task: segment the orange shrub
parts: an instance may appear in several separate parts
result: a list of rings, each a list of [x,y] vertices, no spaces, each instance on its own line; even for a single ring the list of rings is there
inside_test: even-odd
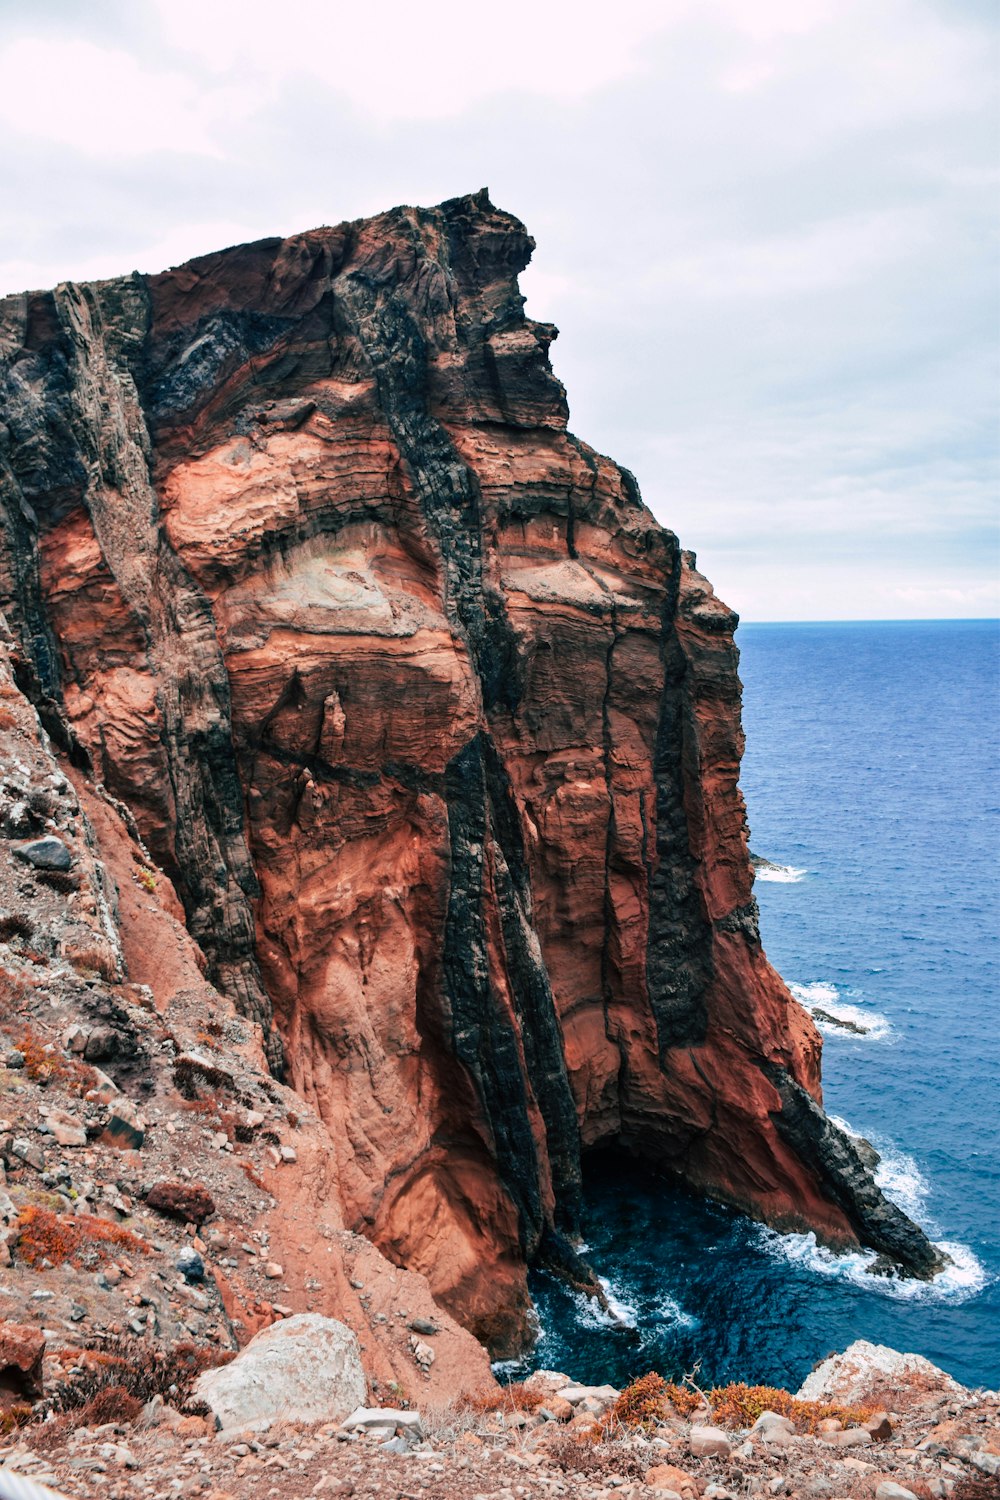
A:
[[[605,1419],[605,1429],[611,1431],[615,1426],[642,1427],[653,1425],[674,1415],[689,1415],[701,1402],[694,1392],[666,1381],[657,1373],[651,1372],[631,1383],[623,1390]]]
[[[16,1222],[16,1253],[19,1260],[38,1270],[45,1259],[55,1266],[67,1263],[78,1264],[83,1250],[90,1250],[101,1261],[109,1259],[118,1251],[125,1250],[147,1254],[150,1249],[143,1240],[129,1230],[97,1216],[84,1213],[61,1215],[39,1206],[29,1205],[22,1209]]]
[[[853,1407],[815,1401],[803,1401],[781,1389],[764,1386],[748,1386],[742,1382],[715,1389],[708,1393],[716,1421],[735,1427],[750,1427],[766,1409],[791,1419],[797,1426],[814,1433],[820,1421],[835,1417],[846,1426],[861,1425],[876,1409],[868,1405]]]
[[[827,1403],[801,1400],[778,1388],[731,1383],[705,1392],[716,1422],[735,1428],[749,1428],[765,1410],[769,1410],[789,1418],[799,1427],[814,1433],[822,1420],[834,1417],[846,1426],[861,1424],[876,1408],[869,1406],[848,1407]],[[603,1422],[603,1435],[608,1436],[617,1426],[646,1427],[674,1416],[687,1417],[701,1405],[701,1396],[691,1389],[669,1383],[655,1372],[650,1372],[624,1389]]]
[[[494,1412],[532,1412],[544,1404],[544,1398],[539,1392],[525,1389],[522,1384],[514,1383],[494,1389],[489,1389],[465,1397],[461,1404],[467,1409],[483,1414]]]
[[[29,1025],[11,1044],[25,1056],[24,1070],[31,1081],[43,1084],[53,1081],[80,1096],[96,1083],[96,1073],[92,1067],[73,1058],[67,1058],[60,1050],[48,1051],[44,1040]]]

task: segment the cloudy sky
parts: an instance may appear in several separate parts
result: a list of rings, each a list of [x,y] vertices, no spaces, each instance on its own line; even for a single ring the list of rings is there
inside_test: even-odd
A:
[[[635,471],[647,502],[696,552],[721,594],[750,620],[997,615],[999,611],[997,389],[998,31],[991,0],[507,0],[490,8],[459,0],[293,0],[0,0],[0,292],[165,266],[233,242],[350,219],[403,202],[429,204],[488,184],[494,201],[524,219],[539,245],[522,285],[532,315],[560,325],[552,359],[569,392],[573,430]]]

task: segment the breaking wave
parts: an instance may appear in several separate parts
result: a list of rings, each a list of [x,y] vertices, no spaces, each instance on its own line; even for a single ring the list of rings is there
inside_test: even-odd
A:
[[[801,868],[769,862],[757,862],[754,867],[756,880],[760,882],[781,883],[798,883],[805,879],[808,870]]]
[[[893,1035],[893,1028],[887,1017],[864,1004],[854,1003],[862,997],[858,991],[848,991],[855,998],[850,1001],[844,999],[835,985],[820,981],[807,984],[789,983],[790,991],[810,1013],[821,1031],[826,1035],[834,1036],[863,1035],[871,1041],[884,1040]]]
[[[970,1248],[954,1241],[933,1241],[951,1262],[929,1282],[898,1276],[884,1277],[870,1274],[869,1269],[877,1258],[875,1251],[836,1252],[818,1243],[814,1233],[783,1234],[761,1225],[757,1231],[760,1242],[768,1253],[823,1276],[838,1276],[863,1289],[901,1301],[920,1300],[962,1302],[981,1292],[991,1277]],[[931,1187],[914,1159],[883,1137],[874,1136],[870,1142],[882,1157],[874,1174],[876,1182],[888,1199],[916,1222],[921,1222]],[[831,1121],[856,1141],[863,1138],[844,1119],[831,1115]]]

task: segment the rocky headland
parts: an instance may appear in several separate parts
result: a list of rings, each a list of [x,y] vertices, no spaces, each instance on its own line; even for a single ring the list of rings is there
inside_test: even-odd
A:
[[[20,1328],[42,1327],[51,1388],[72,1385],[83,1351],[116,1337],[161,1349],[192,1345],[199,1368],[297,1314],[334,1318],[355,1337],[368,1394],[437,1408],[491,1386],[488,1356],[518,1351],[531,1335],[527,1267],[542,1263],[585,1289],[599,1290],[576,1250],[584,1153],[617,1149],[779,1228],[810,1229],[831,1246],[872,1246],[895,1275],[933,1276],[941,1253],[876,1187],[869,1156],[822,1112],[819,1033],[767,961],[760,940],[738,771],[742,742],[734,615],[642,503],[633,476],[568,433],[566,397],[548,362],[555,328],[526,320],[517,281],[534,244],[485,194],[226,250],[170,271],[9,297],[0,303],[0,1080],[1,1315]],[[34,1376],[8,1393],[29,1403],[44,1395]]]

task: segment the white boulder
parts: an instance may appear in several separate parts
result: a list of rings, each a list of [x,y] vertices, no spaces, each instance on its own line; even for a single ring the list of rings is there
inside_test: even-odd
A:
[[[842,1353],[832,1355],[821,1363],[809,1374],[797,1393],[799,1398],[805,1400],[830,1400],[853,1405],[864,1400],[875,1386],[889,1383],[895,1387],[908,1384],[917,1376],[922,1383],[929,1381],[942,1392],[957,1392],[962,1389],[951,1377],[923,1357],[912,1353],[902,1353],[889,1347],[858,1339]]]
[[[258,1333],[230,1364],[202,1373],[195,1385],[195,1396],[207,1403],[223,1430],[259,1429],[274,1421],[310,1422],[339,1421],[364,1403],[366,1388],[357,1338],[345,1324],[317,1314],[300,1314],[274,1324]]]

